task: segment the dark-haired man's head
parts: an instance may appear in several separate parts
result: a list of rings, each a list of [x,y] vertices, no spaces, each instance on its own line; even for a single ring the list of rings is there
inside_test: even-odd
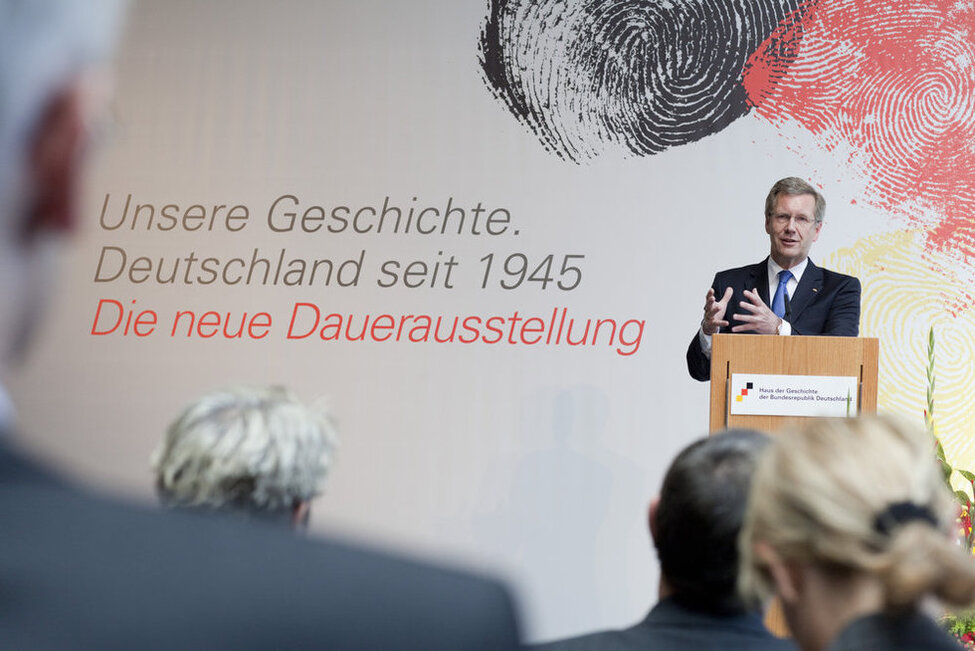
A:
[[[715,614],[734,614],[745,610],[736,592],[738,559],[737,540],[742,525],[750,482],[758,456],[768,443],[767,435],[752,430],[731,430],[694,442],[678,454],[666,473],[659,496],[650,506],[650,526],[661,567],[661,597],[670,596],[688,608]]]

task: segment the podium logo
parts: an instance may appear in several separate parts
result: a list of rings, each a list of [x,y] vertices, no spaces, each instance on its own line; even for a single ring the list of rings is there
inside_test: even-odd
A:
[[[748,395],[750,390],[754,387],[752,382],[747,382],[745,386],[735,398],[737,402],[743,402],[743,397]]]

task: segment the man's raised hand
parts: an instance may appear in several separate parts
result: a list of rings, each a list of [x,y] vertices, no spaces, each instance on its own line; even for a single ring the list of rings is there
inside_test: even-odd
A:
[[[729,323],[724,318],[729,302],[733,294],[732,287],[727,287],[721,300],[715,300],[715,293],[713,288],[709,289],[706,298],[706,303],[704,309],[704,317],[701,324],[701,327],[704,334],[710,336],[714,334],[722,327],[726,327]]]

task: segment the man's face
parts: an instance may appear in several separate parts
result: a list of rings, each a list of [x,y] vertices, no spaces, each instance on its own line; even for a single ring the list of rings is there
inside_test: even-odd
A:
[[[788,269],[805,260],[813,243],[817,240],[822,226],[821,222],[817,223],[814,218],[815,206],[815,197],[809,194],[793,195],[782,194],[777,197],[771,215],[766,217],[765,228],[770,237],[771,245],[771,257],[781,268]]]

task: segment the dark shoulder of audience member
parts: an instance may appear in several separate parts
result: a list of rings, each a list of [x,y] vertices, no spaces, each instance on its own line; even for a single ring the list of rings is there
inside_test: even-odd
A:
[[[743,520],[751,476],[760,450],[768,444],[768,436],[751,430],[730,430],[687,447],[675,458],[663,481],[657,513],[655,542],[663,576],[672,590],[673,598],[687,608],[715,615],[743,614],[745,608],[736,591],[738,559],[737,541]]]

